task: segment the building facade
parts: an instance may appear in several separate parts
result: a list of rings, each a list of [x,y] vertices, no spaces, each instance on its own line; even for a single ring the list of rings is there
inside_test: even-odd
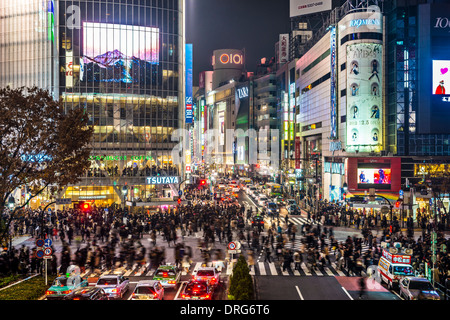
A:
[[[78,0],[74,1],[33,0],[17,2],[7,0],[0,3],[0,85],[27,86],[35,85],[50,90],[56,99],[61,99],[66,109],[83,108],[89,116],[89,125],[95,129],[92,144],[91,167],[78,185],[67,187],[64,193],[58,196],[78,201],[92,201],[98,204],[122,203],[127,200],[147,201],[159,197],[172,198],[177,191],[177,184],[156,183],[147,177],[169,176],[181,178],[183,168],[174,162],[172,152],[177,142],[172,141],[172,133],[178,128],[183,128],[185,107],[184,67],[185,44],[184,23],[184,0],[152,1],[129,0],[101,1]],[[26,29],[20,29],[20,25],[27,25]]]

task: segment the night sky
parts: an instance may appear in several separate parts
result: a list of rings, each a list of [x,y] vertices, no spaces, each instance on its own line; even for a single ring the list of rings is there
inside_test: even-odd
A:
[[[212,70],[211,59],[213,51],[219,49],[245,49],[246,55],[246,68],[248,72],[256,71],[256,66],[263,57],[272,58],[275,54],[275,45],[280,33],[288,33],[290,28],[289,9],[289,0],[186,0],[186,43],[192,43],[194,54],[194,71],[193,78],[194,86],[198,86],[198,74],[202,71]]]

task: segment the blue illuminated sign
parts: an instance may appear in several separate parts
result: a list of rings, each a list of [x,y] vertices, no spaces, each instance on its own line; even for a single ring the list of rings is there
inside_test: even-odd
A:
[[[185,123],[192,123],[193,121],[193,44],[186,44],[185,56],[186,58],[186,86],[185,90],[186,94],[186,98],[185,105],[186,103],[185,116]]]

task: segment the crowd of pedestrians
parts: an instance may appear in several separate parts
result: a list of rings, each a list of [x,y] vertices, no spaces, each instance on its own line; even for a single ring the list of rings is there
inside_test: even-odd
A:
[[[307,213],[308,223],[298,226],[290,222],[287,215],[271,217],[266,227],[252,225],[254,215],[263,214],[242,206],[235,200],[214,202],[208,195],[209,191],[196,188],[186,188],[191,200],[188,205],[180,205],[174,210],[151,213],[144,211],[132,213],[115,205],[105,208],[94,207],[87,213],[75,208],[59,210],[51,214],[37,210],[25,209],[18,215],[11,226],[11,232],[16,235],[28,234],[36,238],[44,235],[63,244],[59,259],[54,255],[49,264],[49,273],[64,272],[70,264],[78,265],[84,271],[88,269],[96,272],[101,270],[140,267],[146,271],[166,262],[166,250],[172,247],[176,264],[188,272],[195,248],[185,245],[185,236],[200,235],[197,247],[204,263],[211,261],[220,265],[225,260],[231,258],[218,249],[217,244],[226,244],[237,239],[242,244],[250,269],[254,268],[256,254],[263,252],[264,262],[277,262],[283,270],[300,270],[303,263],[311,271],[323,269],[332,265],[350,275],[360,276],[369,266],[377,265],[382,252],[381,243],[401,242],[403,247],[413,249],[412,265],[417,274],[424,274],[426,264],[430,270],[432,254],[430,237],[435,225],[430,220],[417,240],[408,228],[404,233],[397,221],[388,221],[377,213],[367,215],[358,211],[347,210],[333,203],[321,202],[317,211]],[[43,260],[35,257],[35,248],[22,247],[5,249],[0,256],[0,274],[40,272]],[[450,243],[443,231],[438,229],[438,251],[434,271],[437,282],[442,283],[450,276],[450,255],[446,249]],[[358,229],[358,234],[343,241],[337,241],[334,234],[335,228],[352,226]],[[143,242],[144,234],[151,240]],[[7,219],[7,213],[3,213],[3,219]]]

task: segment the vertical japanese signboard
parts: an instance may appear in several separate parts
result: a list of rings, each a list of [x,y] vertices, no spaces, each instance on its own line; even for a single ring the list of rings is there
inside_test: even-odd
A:
[[[289,60],[289,34],[280,34],[279,37],[279,61],[277,61],[281,64],[287,63]]]
[[[331,66],[330,77],[330,89],[331,87],[330,96],[330,114],[331,118],[330,127],[330,139],[338,139],[337,128],[337,108],[336,101],[337,103],[336,86],[336,27],[332,26],[330,30],[330,62]]]
[[[186,100],[185,123],[193,123],[193,44],[186,44],[186,52],[185,56],[186,60],[186,71],[185,90]]]

